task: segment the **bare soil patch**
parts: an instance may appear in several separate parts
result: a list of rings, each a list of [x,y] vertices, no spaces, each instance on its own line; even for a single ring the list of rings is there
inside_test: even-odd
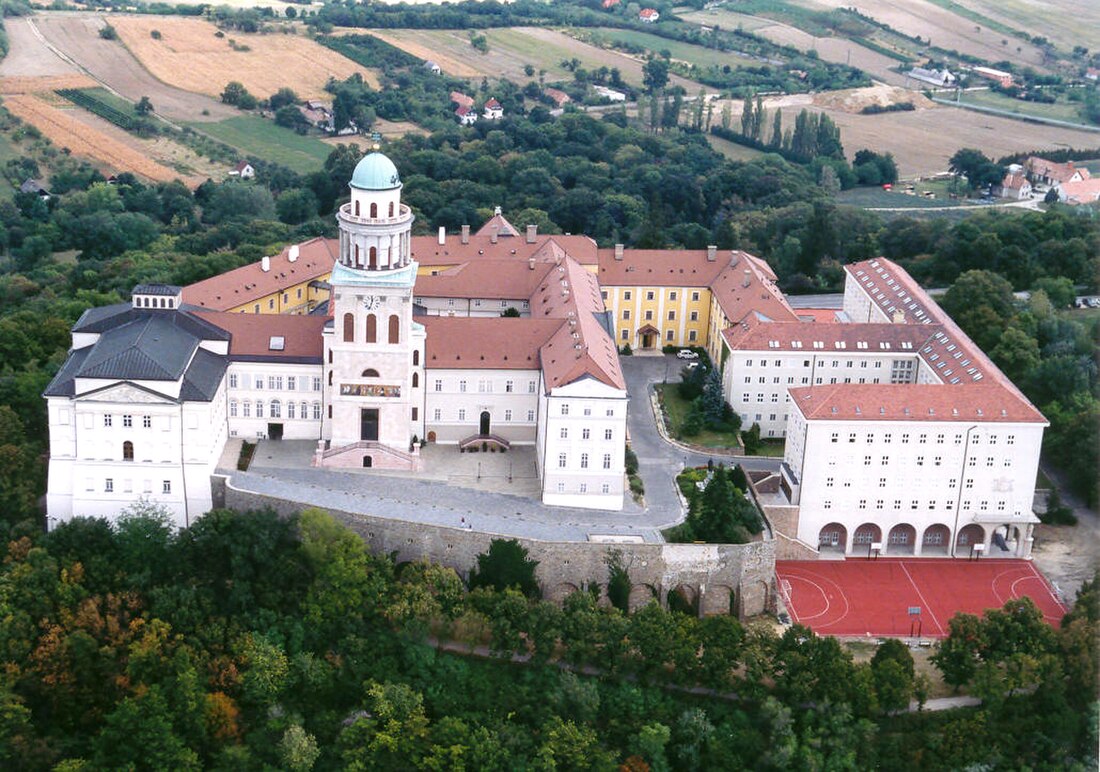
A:
[[[139,101],[142,96],[149,96],[157,113],[171,120],[204,121],[216,121],[239,114],[235,109],[207,96],[172,87],[152,76],[120,42],[104,40],[97,35],[104,22],[101,16],[90,14],[44,14],[35,15],[34,21],[46,40],[69,57],[94,78],[131,101]],[[117,24],[120,17],[112,17],[112,22]]]
[[[1043,67],[1042,54],[1037,47],[1018,38],[1001,33],[967,19],[925,0],[813,0],[814,4],[828,8],[850,7],[907,35],[918,36],[939,48],[974,55],[993,62],[1009,58],[1018,63],[1038,67]]]
[[[886,85],[839,91],[824,92],[814,96],[812,104],[825,108],[858,114],[863,109],[872,105],[888,106],[896,104],[911,103],[918,108],[932,108],[935,104],[921,93]]]
[[[99,162],[108,173],[128,171],[155,181],[168,181],[184,176],[148,158],[146,154],[76,119],[67,111],[57,109],[31,95],[13,95],[5,98],[5,106],[15,115],[35,126],[59,148],[68,148],[73,154]]]
[[[246,34],[227,30],[222,37],[216,37],[217,28],[211,23],[195,18],[132,16],[111,18],[122,41],[138,60],[158,79],[185,90],[218,97],[228,82],[237,81],[259,98],[267,97],[283,87],[290,87],[302,98],[325,98],[324,86],[330,77],[343,80],[358,72],[372,86],[379,86],[377,74],[305,37],[287,34]],[[155,30],[161,34],[161,40],[154,39],[151,34]],[[237,51],[231,45],[230,40],[236,41]]]

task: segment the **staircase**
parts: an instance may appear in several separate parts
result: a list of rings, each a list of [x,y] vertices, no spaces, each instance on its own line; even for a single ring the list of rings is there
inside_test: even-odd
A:
[[[491,434],[478,434],[472,435],[460,441],[458,445],[461,453],[470,449],[481,450],[488,452],[494,452],[497,450],[504,452],[510,449],[510,443],[502,436]]]
[[[384,469],[419,470],[420,466],[419,446],[414,446],[410,452],[374,441],[361,441],[338,447],[326,449],[323,446],[324,441],[320,441],[312,465],[318,467],[364,468],[363,458],[368,455],[371,460],[370,468]]]

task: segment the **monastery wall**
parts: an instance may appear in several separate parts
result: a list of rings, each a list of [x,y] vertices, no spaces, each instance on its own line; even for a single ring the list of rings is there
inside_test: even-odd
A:
[[[615,544],[584,542],[554,542],[523,538],[515,539],[527,549],[530,558],[539,562],[536,574],[544,598],[560,603],[568,594],[589,585],[599,585],[601,597],[606,599],[608,576],[606,560],[612,550],[619,550],[633,585],[630,599],[631,609],[643,606],[655,597],[665,606],[669,592],[678,592],[688,603],[697,603],[700,615],[733,613],[743,618],[775,610],[774,562],[776,545],[772,540],[739,545],[654,544]],[[487,552],[494,534],[449,527],[423,524],[322,508],[359,535],[375,553],[395,553],[398,562],[426,559],[452,568],[465,578],[476,563],[477,554]],[[242,511],[269,508],[286,517],[311,505],[234,488],[226,477],[213,476],[214,504]]]

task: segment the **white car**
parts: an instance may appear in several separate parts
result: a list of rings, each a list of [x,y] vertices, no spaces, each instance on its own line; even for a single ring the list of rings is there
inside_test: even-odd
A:
[[[681,349],[676,353],[677,358],[687,360],[691,360],[698,359],[699,356],[698,353],[689,349]]]

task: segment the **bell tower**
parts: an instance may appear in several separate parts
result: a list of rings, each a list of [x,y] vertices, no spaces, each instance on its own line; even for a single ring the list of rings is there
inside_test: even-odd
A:
[[[400,202],[401,180],[391,159],[374,151],[358,162],[349,185],[352,198],[338,209],[339,255],[331,276],[330,310],[333,318],[325,330],[324,381],[326,411],[322,427],[322,446],[318,452],[318,465],[347,467],[416,468],[420,456],[412,441],[423,436],[423,376],[425,330],[412,319],[412,298],[418,265],[410,257],[411,209]]]

